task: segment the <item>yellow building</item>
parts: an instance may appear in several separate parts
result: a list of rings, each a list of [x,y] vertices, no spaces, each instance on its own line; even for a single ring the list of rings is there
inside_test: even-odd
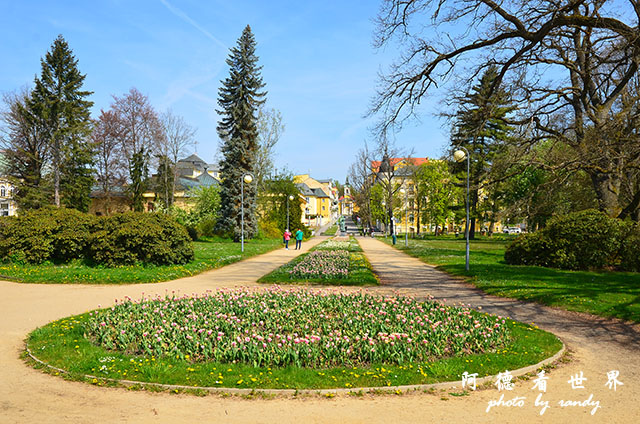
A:
[[[199,187],[208,187],[214,185],[219,185],[219,171],[216,164],[208,164],[194,154],[186,158],[179,160],[176,164],[176,178],[174,196],[174,205],[179,208],[189,210],[194,206],[193,191]],[[129,197],[124,186],[117,186],[112,188],[110,195],[107,197],[104,192],[96,188],[91,194],[91,202],[89,212],[98,215],[107,215],[131,210]],[[155,191],[148,191],[143,194],[145,212],[154,211],[156,199]],[[155,174],[151,179],[150,187],[154,185]]]
[[[294,175],[294,181],[304,200],[302,207],[302,222],[310,227],[318,227],[330,223],[335,218],[336,208],[335,202],[333,198],[334,191],[332,189],[332,184],[330,180],[319,181],[309,176],[309,174]]]

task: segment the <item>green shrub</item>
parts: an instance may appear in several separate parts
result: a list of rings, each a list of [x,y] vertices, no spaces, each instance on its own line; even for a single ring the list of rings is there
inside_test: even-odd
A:
[[[548,266],[549,246],[540,231],[535,233],[522,234],[506,247],[504,258],[508,264],[523,265],[533,265]]]
[[[217,220],[214,216],[210,216],[201,220],[197,226],[198,233],[204,236],[211,237],[215,235],[215,227]]]
[[[96,223],[96,217],[75,210],[62,208],[44,208],[36,210],[22,212],[19,216],[3,218],[3,223],[0,227],[0,256],[11,260],[38,264],[50,260],[64,262],[74,259],[83,258],[87,249],[89,237]]]
[[[283,231],[279,227],[277,222],[273,220],[260,220],[258,224],[258,230],[259,237],[266,238],[274,238],[283,237]]]
[[[194,254],[189,235],[184,227],[176,222],[173,218],[164,214],[127,212],[122,214],[101,218],[98,224],[98,229],[91,237],[89,241],[89,259],[96,263],[108,266],[127,265],[139,262],[159,265],[172,264],[183,264],[193,260]]]
[[[633,224],[612,218],[601,212],[594,210],[585,210],[552,218],[548,223],[547,227],[537,233],[522,235],[507,247],[505,254],[505,261],[510,264],[536,265],[567,269],[598,269],[619,265],[623,268],[634,267],[633,251],[638,251],[630,240],[633,232]]]
[[[621,260],[620,266],[622,270],[640,272],[640,226],[636,225],[635,231],[628,237],[623,242],[620,256]]]

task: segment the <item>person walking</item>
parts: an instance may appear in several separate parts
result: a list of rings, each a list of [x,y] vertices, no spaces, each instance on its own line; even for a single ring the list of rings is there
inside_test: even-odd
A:
[[[296,242],[296,250],[301,249],[302,242],[304,234],[302,230],[300,229],[298,229],[295,234]]]
[[[285,245],[285,249],[288,250],[289,250],[288,245],[290,238],[291,240],[292,233],[288,230],[290,229],[286,229],[283,235],[283,237]]]

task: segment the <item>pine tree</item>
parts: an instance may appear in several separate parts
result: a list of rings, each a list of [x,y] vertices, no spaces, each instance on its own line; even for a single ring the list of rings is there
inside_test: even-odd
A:
[[[84,99],[93,93],[81,90],[86,75],[81,74],[77,68],[78,63],[64,38],[60,34],[52,45],[50,50],[41,61],[41,76],[35,79],[35,86],[31,100],[31,108],[39,112],[45,125],[45,134],[51,156],[51,165],[53,176],[54,204],[59,207],[63,196],[66,206],[83,210],[87,208],[89,194],[93,180],[88,168],[93,162],[93,145],[87,141],[91,130],[90,108],[94,103]]]
[[[133,154],[130,163],[130,174],[131,182],[129,189],[132,201],[132,209],[137,212],[144,212],[144,201],[143,194],[146,189],[148,173],[148,159],[145,159],[147,155],[143,147],[140,150]]]
[[[255,178],[256,153],[258,149],[258,137],[256,112],[259,106],[264,103],[265,92],[261,90],[265,85],[260,74],[261,67],[257,65],[258,59],[255,53],[256,42],[249,26],[247,26],[226,61],[230,68],[230,76],[224,80],[219,92],[218,103],[221,109],[217,111],[222,117],[217,126],[217,130],[222,143],[221,151],[224,158],[221,163],[221,172],[223,179],[221,186],[221,216],[217,223],[217,232],[231,235],[236,241],[240,239],[241,229],[241,187],[243,176],[250,173]],[[244,219],[245,237],[251,238],[257,231],[255,183],[249,184],[244,183]]]
[[[480,187],[488,175],[495,157],[501,150],[509,137],[509,133],[512,129],[506,121],[507,115],[514,110],[504,89],[499,87],[490,95],[492,85],[497,77],[497,71],[495,67],[489,67],[480,79],[479,84],[473,87],[471,92],[466,95],[460,102],[460,108],[456,115],[452,140],[452,148],[466,147],[470,154],[470,238],[475,238],[475,224],[478,213]],[[454,165],[453,171],[462,179],[466,178],[466,162]]]
[[[174,164],[168,156],[164,155],[158,155],[158,170],[155,183],[155,188],[156,202],[167,212],[173,202],[174,178]]]

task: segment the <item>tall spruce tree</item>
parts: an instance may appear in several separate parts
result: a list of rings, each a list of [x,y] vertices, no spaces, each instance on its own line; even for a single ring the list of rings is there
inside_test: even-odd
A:
[[[30,100],[32,109],[39,112],[45,125],[45,134],[51,156],[51,166],[53,177],[54,204],[59,207],[63,197],[65,206],[87,211],[89,195],[93,179],[88,167],[93,163],[94,151],[93,144],[88,141],[91,129],[90,109],[94,103],[85,99],[93,92],[81,90],[86,75],[81,74],[77,67],[78,63],[64,38],[60,34],[53,43],[50,50],[41,61],[41,76],[35,79],[35,87]]]
[[[492,86],[498,75],[496,67],[489,67],[481,77],[478,85],[474,86],[470,92],[460,100],[460,107],[455,117],[452,139],[452,146],[454,150],[462,146],[469,150],[470,156],[470,239],[475,237],[475,225],[478,215],[480,186],[487,180],[492,163],[496,155],[500,152],[512,129],[507,123],[505,118],[514,109],[505,90],[499,87],[492,92]],[[466,178],[466,162],[455,164],[452,171],[458,175],[460,179]]]
[[[243,176],[250,173],[255,179],[256,154],[258,149],[257,108],[264,103],[266,92],[262,91],[264,85],[260,72],[261,68],[258,64],[258,58],[255,53],[256,42],[248,24],[237,43],[232,49],[226,62],[230,68],[230,76],[224,80],[219,92],[218,103],[221,109],[217,111],[222,117],[217,126],[218,135],[222,141],[221,152],[223,156],[221,163],[221,173],[223,178],[220,191],[221,205],[220,217],[217,223],[216,232],[231,235],[237,242],[241,237],[241,187]],[[251,238],[257,232],[256,205],[256,183],[248,184],[244,183],[244,221],[245,237]]]

